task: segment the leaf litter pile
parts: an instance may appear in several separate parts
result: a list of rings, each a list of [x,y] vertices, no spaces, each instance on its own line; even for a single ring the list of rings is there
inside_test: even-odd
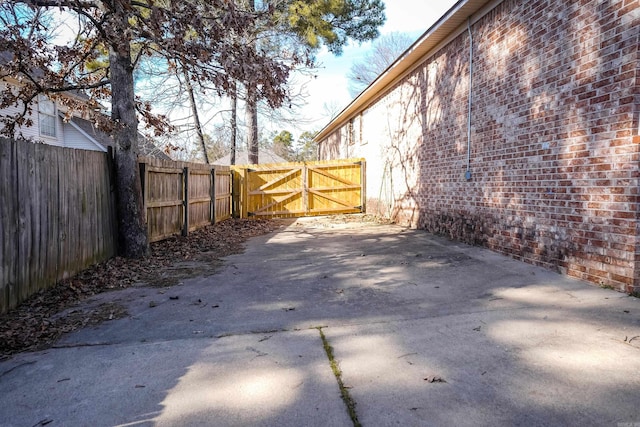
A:
[[[0,316],[0,360],[20,351],[43,349],[49,347],[62,335],[89,325],[96,325],[102,322],[127,316],[125,308],[115,303],[108,303],[86,310],[81,308],[68,310],[86,298],[103,292],[137,286],[171,286],[183,279],[213,272],[221,263],[220,258],[242,252],[243,244],[248,238],[272,232],[282,226],[282,221],[269,221],[230,219],[192,232],[186,237],[179,236],[151,244],[151,255],[143,259],[128,259],[117,257],[93,266],[70,278],[34,295],[15,309]]]

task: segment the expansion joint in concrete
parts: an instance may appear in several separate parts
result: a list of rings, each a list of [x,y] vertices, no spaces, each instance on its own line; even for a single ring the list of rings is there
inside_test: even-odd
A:
[[[361,427],[361,423],[359,422],[355,408],[356,404],[350,394],[348,389],[344,384],[342,377],[342,372],[333,354],[333,348],[329,343],[323,332],[322,327],[317,327],[323,344],[324,349],[330,364],[330,366],[338,384],[343,402],[344,402],[354,427]]]

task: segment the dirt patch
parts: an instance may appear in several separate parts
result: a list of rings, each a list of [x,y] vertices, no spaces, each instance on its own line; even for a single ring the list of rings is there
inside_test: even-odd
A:
[[[232,219],[191,232],[188,237],[177,236],[151,245],[151,255],[143,259],[128,259],[117,257],[91,267],[72,278],[65,280],[50,288],[34,295],[15,309],[0,316],[0,360],[21,351],[47,349],[63,334],[91,325],[127,316],[126,309],[115,303],[102,304],[96,307],[81,307],[79,303],[86,298],[104,292],[141,285],[156,286],[170,286],[185,278],[214,273],[221,264],[220,258],[242,251],[244,242],[249,238],[271,232],[283,226],[283,221],[269,221]]]
[[[337,215],[314,217],[308,217],[302,218],[294,225],[300,227],[323,228],[343,228],[352,224],[366,223],[383,224],[390,224],[393,222],[388,219],[369,214],[337,214]]]

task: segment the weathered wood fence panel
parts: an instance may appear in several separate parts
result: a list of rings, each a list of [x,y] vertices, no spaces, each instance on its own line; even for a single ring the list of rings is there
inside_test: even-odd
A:
[[[69,149],[22,141],[0,140],[0,312],[4,312],[38,291],[116,254],[117,228],[111,157],[105,153]],[[234,167],[234,180],[230,167],[166,161],[140,157],[140,164],[146,216],[150,240],[155,241],[229,218],[234,210],[243,217],[279,217],[359,212],[364,209],[364,163],[363,159],[340,161]],[[237,192],[232,198],[232,180]]]
[[[214,195],[215,207],[214,211],[215,215],[215,223],[232,217],[232,172],[228,166],[215,166],[215,177],[214,179],[215,191]]]
[[[114,189],[112,185],[112,164],[108,154],[92,151],[68,149],[24,141],[12,141],[2,139],[0,145],[0,312],[5,312],[35,293],[96,263],[114,256],[117,250],[117,228]],[[230,168],[178,162],[164,162],[156,159],[140,158],[150,239],[155,241],[231,217]]]
[[[241,217],[260,217],[264,218],[309,216],[342,213],[357,213],[365,211],[365,159],[349,159],[345,160],[258,165],[234,166],[235,180],[234,186],[238,197],[236,209]]]
[[[185,210],[183,205],[184,193],[184,172],[182,168],[155,167],[142,163],[141,176],[144,184],[143,190],[146,218],[150,241],[157,241],[182,231]]]
[[[228,167],[206,165],[193,163],[164,161],[151,158],[141,157],[140,160],[146,217],[150,241],[157,241],[181,233],[185,235],[190,231],[229,218],[231,211],[231,173]]]
[[[114,197],[111,190],[110,165],[107,155],[98,152],[68,149],[22,141],[0,140],[0,276],[0,312],[4,312],[36,292],[78,272],[92,264],[107,259],[116,254],[116,233]]]

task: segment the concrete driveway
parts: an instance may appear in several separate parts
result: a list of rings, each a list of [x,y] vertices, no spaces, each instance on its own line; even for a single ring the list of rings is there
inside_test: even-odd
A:
[[[288,225],[276,233],[252,239],[243,254],[228,257],[222,269],[170,288],[135,288],[99,295],[88,303],[118,300],[127,306],[130,316],[68,335],[49,351],[22,354],[0,364],[0,426],[351,426],[503,426],[519,425],[640,426],[640,299],[599,288],[477,248],[461,245],[415,230],[376,224],[332,224],[306,219]]]

